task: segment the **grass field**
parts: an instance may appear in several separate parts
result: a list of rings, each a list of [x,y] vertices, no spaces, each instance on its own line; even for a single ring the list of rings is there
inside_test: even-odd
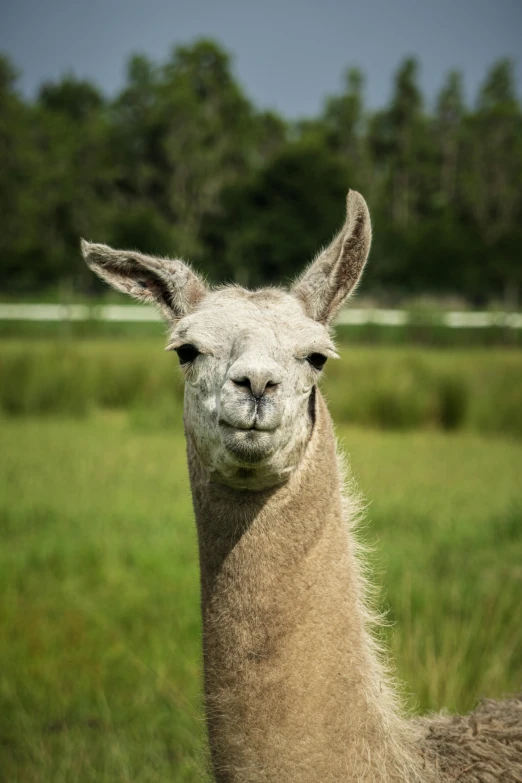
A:
[[[450,431],[467,430],[522,438],[522,352],[514,349],[488,348],[443,350],[417,347],[356,347],[340,341],[341,361],[332,360],[328,363],[324,386],[336,422],[402,430],[421,428]],[[162,351],[163,343],[159,334],[157,339],[6,339],[0,340],[0,412],[8,415],[49,414],[84,416],[94,409],[134,408],[153,424],[179,423],[183,392],[175,354]]]
[[[127,344],[117,351],[91,343],[82,346],[87,356],[102,355],[102,372],[89,362],[53,364],[64,353],[57,347],[12,342],[1,347],[0,358],[13,374],[18,366],[29,375],[9,378],[13,411],[5,407],[0,427],[0,779],[14,783],[160,783],[195,783],[205,779],[204,729],[199,692],[201,673],[197,554],[181,427],[178,390],[167,399],[162,391],[172,368],[155,343]],[[488,408],[482,378],[505,388],[489,421],[507,420],[521,388],[511,388],[522,363],[519,353],[438,353],[394,349],[383,353],[355,353],[331,372],[327,392],[342,423],[337,431],[368,504],[363,536],[374,548],[371,559],[392,626],[383,631],[393,651],[410,706],[418,710],[467,709],[483,694],[495,696],[521,689],[522,677],[522,441],[506,429],[474,426],[470,411]],[[419,359],[435,378],[465,378],[468,408],[457,428],[444,427],[437,418],[385,418],[379,423],[388,430],[347,423],[366,386],[352,379],[373,366],[383,370],[380,383],[402,388],[399,409],[416,390],[415,379],[404,382],[404,368],[419,367]],[[52,383],[42,392],[42,379],[58,375],[62,366],[62,404]],[[86,405],[75,410],[67,396],[79,388],[86,390]],[[150,353],[152,372],[143,371],[143,357]],[[16,380],[25,403],[16,406]],[[39,408],[27,399],[51,400]]]

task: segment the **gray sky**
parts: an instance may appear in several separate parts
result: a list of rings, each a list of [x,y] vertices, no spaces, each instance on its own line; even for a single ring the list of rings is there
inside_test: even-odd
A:
[[[22,74],[20,85],[25,94],[32,96],[42,80],[57,79],[68,70],[94,81],[109,95],[114,94],[124,82],[125,62],[131,53],[144,52],[157,61],[164,61],[173,45],[189,42],[200,36],[213,37],[233,54],[234,72],[251,98],[259,108],[274,108],[289,118],[317,114],[326,95],[340,91],[342,71],[348,66],[357,65],[367,75],[366,100],[371,107],[382,106],[390,96],[392,75],[403,56],[414,54],[422,62],[421,83],[429,100],[435,96],[447,71],[455,67],[463,72],[467,98],[472,99],[489,66],[500,57],[510,56],[515,59],[519,94],[522,81],[522,0],[315,0],[117,0],[0,0],[0,49],[8,54]]]

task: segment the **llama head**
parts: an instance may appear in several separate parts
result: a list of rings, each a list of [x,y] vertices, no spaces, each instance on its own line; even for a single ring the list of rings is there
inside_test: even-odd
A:
[[[87,264],[110,284],[140,300],[156,304],[171,326],[168,348],[177,352],[185,379],[185,428],[187,437],[200,460],[217,481],[239,489],[262,489],[285,481],[301,460],[313,427],[315,411],[315,388],[327,358],[337,356],[328,328],[332,319],[359,279],[369,251],[371,236],[370,218],[364,198],[354,191],[349,191],[345,224],[328,248],[322,251],[290,290],[272,288],[250,291],[234,286],[211,289],[182,261],[153,258],[129,251],[117,251],[106,246],[82,242],[82,251]]]

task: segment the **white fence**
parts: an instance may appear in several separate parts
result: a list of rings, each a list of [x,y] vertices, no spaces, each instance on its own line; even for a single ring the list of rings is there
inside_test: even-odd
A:
[[[409,323],[426,324],[436,323],[451,328],[482,328],[494,326],[515,329],[522,329],[522,313],[492,312],[447,311],[437,313],[435,322],[427,313],[424,321],[421,313],[412,314],[405,310],[379,309],[361,309],[351,308],[343,310],[337,320],[337,324],[356,325],[376,324],[386,326],[403,326]],[[154,308],[142,305],[110,305],[92,306],[80,304],[69,305],[57,304],[0,304],[0,320],[31,321],[81,321],[96,320],[108,322],[152,322],[162,320]]]
[[[404,310],[376,309],[347,309],[342,311],[337,320],[339,324],[357,325],[374,324],[389,326],[401,326],[411,323],[423,325],[434,324],[441,325],[452,328],[482,328],[495,326],[516,329],[522,328],[522,314],[518,313],[497,312],[439,311],[433,319],[428,312],[424,317],[422,313],[414,313]]]

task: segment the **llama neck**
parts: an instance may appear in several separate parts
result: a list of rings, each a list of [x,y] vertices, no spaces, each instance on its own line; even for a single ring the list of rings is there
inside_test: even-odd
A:
[[[188,440],[189,463],[200,550],[205,696],[212,763],[218,783],[305,783],[353,781],[414,781],[417,777],[402,719],[398,716],[367,628],[369,616],[364,604],[361,578],[344,511],[331,419],[319,394],[315,426],[301,465],[284,486],[259,493],[234,491],[210,481]]]

